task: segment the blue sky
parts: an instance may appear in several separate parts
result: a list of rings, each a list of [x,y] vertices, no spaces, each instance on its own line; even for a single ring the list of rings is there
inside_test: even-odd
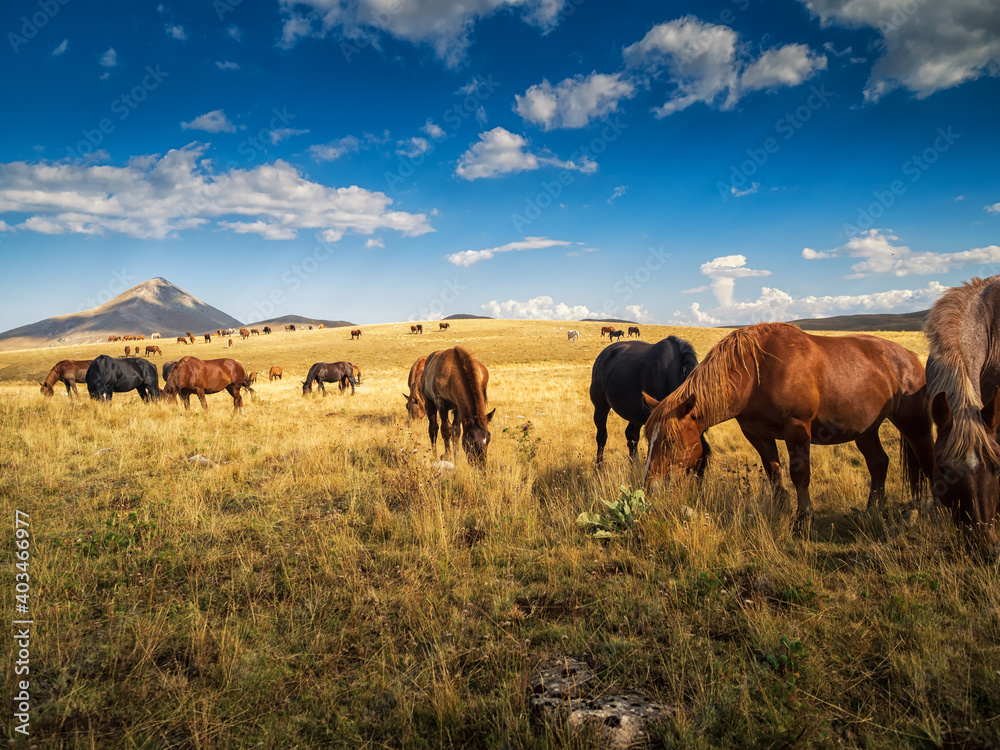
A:
[[[147,278],[160,276],[246,322],[288,313],[362,322],[429,320],[460,312],[519,318],[619,317],[666,324],[718,325],[862,312],[902,312],[929,307],[943,289],[966,279],[1000,272],[1000,80],[1000,6],[985,0],[740,0],[613,4],[591,0],[333,0],[140,4],[38,0],[5,4],[0,13],[0,63],[7,107],[0,144],[0,330],[93,306]]]

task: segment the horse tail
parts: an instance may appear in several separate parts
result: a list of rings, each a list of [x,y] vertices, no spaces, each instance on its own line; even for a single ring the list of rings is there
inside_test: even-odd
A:
[[[687,341],[672,335],[667,338],[671,340],[678,351],[681,359],[681,366],[683,377],[686,379],[698,364],[697,355],[692,345]]]
[[[908,441],[901,434],[900,439],[900,457],[904,479],[911,493],[914,502],[918,502],[930,485],[930,480],[923,472],[916,452]]]

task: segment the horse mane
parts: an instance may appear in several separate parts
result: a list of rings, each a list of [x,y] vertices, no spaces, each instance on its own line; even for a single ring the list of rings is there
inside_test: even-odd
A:
[[[189,360],[193,359],[191,355],[186,355],[175,362],[171,368],[169,375],[165,381],[163,390],[165,390],[172,385],[175,389],[180,378],[180,365],[185,364]]]
[[[683,376],[686,379],[698,364],[697,356],[693,346],[689,342],[674,335],[670,335],[666,339],[671,342],[678,351],[681,361],[681,368]]]
[[[971,454],[987,457],[1000,464],[1000,457],[992,445],[980,415],[983,405],[981,395],[976,392],[979,373],[971,372],[969,360],[962,345],[963,337],[962,328],[967,323],[971,308],[996,277],[984,279],[976,277],[944,293],[934,305],[924,325],[924,332],[929,342],[929,355],[926,369],[928,398],[932,399],[937,394],[944,391],[953,415],[951,431],[939,451],[940,460],[948,462],[961,461]]]
[[[474,419],[480,426],[485,427],[487,423],[486,408],[486,403],[481,389],[478,380],[474,362],[472,357],[462,346],[455,346],[454,351],[462,376],[463,385],[467,391],[467,396],[471,405]]]
[[[761,336],[784,324],[765,323],[735,330],[722,339],[709,351],[701,362],[695,364],[683,384],[660,402],[655,411],[662,436],[674,443],[679,436],[679,422],[671,419],[669,423],[661,417],[692,397],[701,414],[714,424],[718,415],[725,413],[740,394],[740,385],[746,376],[755,377],[759,375],[759,359],[763,354],[760,342]],[[682,353],[683,360],[687,365],[689,353],[695,360],[693,348],[686,342],[688,350]]]
[[[59,367],[64,363],[59,361],[50,371],[43,382],[44,385],[51,389],[58,382],[65,373],[66,367]]]

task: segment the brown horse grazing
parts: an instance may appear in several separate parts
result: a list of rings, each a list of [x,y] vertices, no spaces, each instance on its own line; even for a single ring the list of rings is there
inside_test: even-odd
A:
[[[245,328],[241,328],[240,330],[239,328],[239,333],[240,337],[244,340],[250,337],[250,334],[249,329]]]
[[[361,329],[352,329],[350,333],[351,335],[351,339],[354,340],[355,338],[360,339],[362,333]]]
[[[128,346],[125,346],[125,352],[124,356],[127,357],[131,356],[132,349],[131,346],[126,345]]]
[[[269,381],[281,380],[283,371],[281,367],[277,366],[272,366],[269,371]]]
[[[616,329],[612,326],[603,326],[601,329],[601,338],[608,334],[612,333]]]
[[[639,327],[635,326],[629,326],[628,329],[628,335],[630,338],[633,334],[637,337],[641,337],[640,331]]]
[[[259,336],[260,334],[260,330],[255,328],[250,328],[250,332],[252,336]]]
[[[197,394],[203,409],[207,410],[208,406],[205,395],[217,393],[226,390],[233,397],[234,413],[243,411],[242,388],[246,388],[250,394],[254,394],[242,365],[232,359],[202,360],[189,355],[176,362],[170,370],[162,393],[173,401],[180,395],[186,410],[190,410],[190,395]]]
[[[975,278],[959,287],[948,290],[935,304],[923,327],[931,346],[927,363],[927,383],[932,417],[937,428],[937,437],[934,447],[934,471],[932,493],[950,512],[969,546],[976,551],[991,557],[997,553],[996,515],[1000,498],[1000,446],[997,441],[997,429],[1000,424],[1000,334],[995,333],[994,322],[1000,314],[1000,275],[985,279]]]
[[[247,374],[247,381],[249,385],[253,385],[256,382],[258,373],[254,369]]]
[[[205,334],[204,335],[204,343],[209,344],[211,343],[211,334],[207,333]]]
[[[66,387],[67,395],[71,398],[79,395],[76,385],[77,382],[86,383],[86,373],[91,361],[62,360],[52,367],[44,381],[40,382],[42,396],[50,397],[54,395],[54,385],[58,382],[62,382]]]
[[[412,325],[410,326],[411,334],[416,334],[417,332],[417,327],[416,325]]]
[[[354,395],[357,382],[354,373],[356,368],[349,362],[342,361],[333,363],[325,363],[319,362],[312,365],[303,384],[303,396],[311,394],[313,381],[326,397],[325,383],[339,383],[340,391],[343,392],[349,383],[351,387],[351,395]]]
[[[153,354],[158,354],[162,356],[162,351],[159,346],[153,345],[147,345],[145,348],[145,356],[149,357]]]
[[[439,325],[439,330],[446,330],[450,327],[450,323],[444,322],[440,322]]]
[[[183,344],[187,345],[188,342],[186,338],[181,336],[177,336],[177,342]]]
[[[677,390],[659,402],[643,393],[644,402],[653,410],[644,428],[649,446],[645,480],[664,475],[673,466],[693,469],[702,455],[701,435],[711,426],[735,417],[743,434],[759,454],[776,498],[784,494],[776,440],[784,440],[788,449],[790,475],[798,496],[795,530],[808,534],[813,512],[809,493],[811,444],[828,445],[854,441],[864,457],[871,476],[869,509],[882,501],[889,461],[877,433],[886,418],[900,431],[902,463],[914,499],[919,498],[922,471],[929,478],[933,469],[931,427],[925,404],[925,372],[916,354],[888,340],[862,335],[834,337],[810,335],[787,323],[756,324],[730,333],[717,344]]]
[[[410,369],[408,379],[409,395],[404,393],[403,396],[406,401],[406,407],[408,416],[407,423],[409,424],[414,420],[422,419],[426,415],[426,411],[423,390],[423,376],[427,355],[424,355],[416,360]]]
[[[438,414],[441,413],[441,429],[445,446],[445,454],[454,453],[452,442],[453,428],[448,419],[448,411],[457,412],[452,422],[461,429],[462,446],[470,461],[480,466],[484,465],[491,436],[487,426],[495,414],[495,409],[487,414],[486,380],[483,376],[485,366],[478,362],[461,346],[431,353],[425,362],[423,377],[423,388],[426,411],[429,423],[429,433],[432,449],[436,451],[436,442],[438,431]]]
[[[359,366],[352,364],[353,373],[356,381],[360,386],[361,382],[361,370]]]

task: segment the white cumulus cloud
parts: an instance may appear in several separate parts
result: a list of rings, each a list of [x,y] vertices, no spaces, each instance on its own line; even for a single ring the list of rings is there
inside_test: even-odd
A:
[[[731,109],[747,91],[798,85],[827,66],[827,58],[800,44],[791,44],[767,50],[754,60],[748,53],[748,45],[741,43],[737,32],[727,26],[704,22],[690,15],[655,26],[639,41],[624,49],[625,60],[630,68],[645,70],[655,77],[664,77],[673,90],[669,99],[654,111],[658,117],[667,116],[700,102],[726,110]]]
[[[456,168],[456,174],[467,180],[500,176],[506,174],[535,170],[545,166],[552,166],[587,173],[596,171],[597,163],[585,157],[579,164],[573,161],[564,161],[547,152],[534,153],[527,150],[529,143],[523,136],[510,132],[500,126],[480,134],[480,140],[470,146],[462,156]]]
[[[920,0],[901,2],[894,0],[799,0],[826,25],[875,28],[881,33],[883,55],[874,63],[865,90],[866,99],[874,101],[896,88],[903,88],[922,98],[986,75],[995,76],[1000,72],[1000,14],[995,3],[988,0],[950,0],[943,2]]]
[[[556,303],[552,297],[547,295],[542,295],[523,302],[512,299],[501,302],[495,299],[481,305],[481,309],[489,315],[498,318],[529,319],[569,320],[597,317],[599,313],[592,311],[584,305],[569,305],[562,302]]]
[[[213,170],[210,159],[205,158],[206,144],[193,143],[181,149],[172,149],[165,154],[134,157],[124,166],[39,162],[0,163],[0,214],[27,214],[16,229],[49,234],[124,235],[144,239],[165,239],[181,231],[216,227],[238,233],[255,233],[270,239],[291,238],[301,230],[314,231],[333,242],[346,232],[368,235],[387,228],[411,237],[433,231],[425,215],[391,210],[392,200],[383,193],[356,187],[330,187],[308,180],[290,164],[280,160],[248,169]]]
[[[769,276],[771,272],[767,270],[757,270],[746,267],[747,259],[744,255],[736,254],[718,257],[701,265],[700,270],[702,274],[712,279],[711,288],[720,306],[727,307],[733,304],[735,285],[735,279],[739,278]]]
[[[182,122],[181,127],[185,130],[200,130],[213,133],[224,132],[236,132],[236,128],[226,117],[222,109],[218,109],[201,115],[188,122]]]
[[[117,64],[117,54],[114,48],[110,48],[105,52],[103,53],[99,60],[99,65],[106,67],[115,67]]]
[[[624,79],[621,74],[600,74],[595,71],[588,76],[578,76],[566,79],[554,86],[544,79],[541,84],[532,85],[523,95],[515,95],[515,110],[525,121],[540,125],[545,131],[557,128],[582,128],[592,121],[617,110],[619,101],[633,97],[636,90],[634,84]]]

